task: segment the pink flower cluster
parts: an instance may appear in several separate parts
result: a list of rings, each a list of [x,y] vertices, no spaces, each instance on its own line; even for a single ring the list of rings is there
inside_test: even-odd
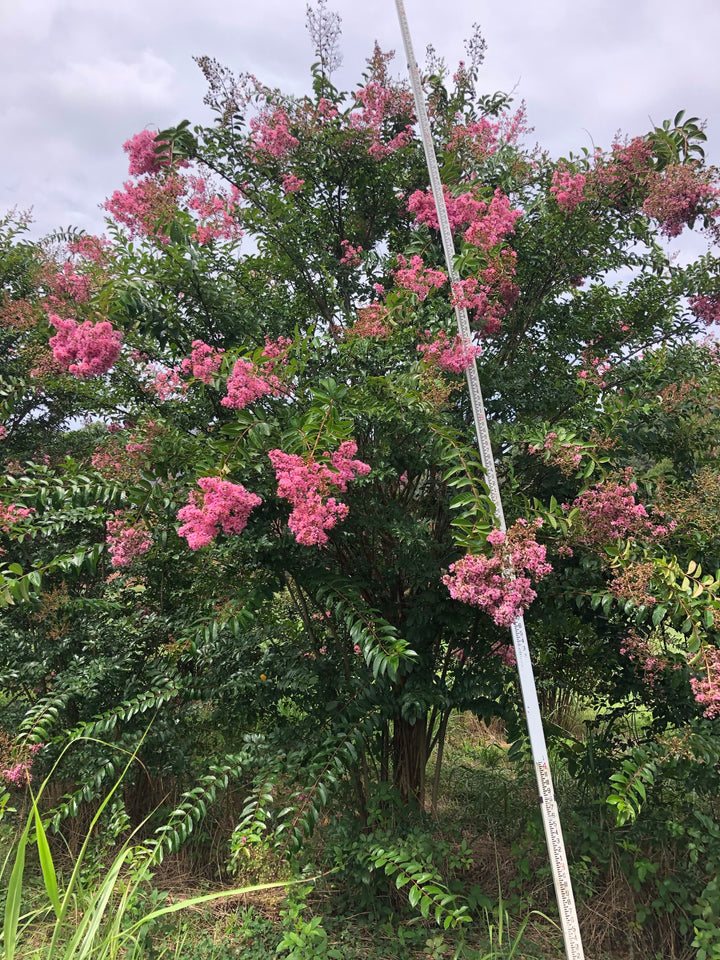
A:
[[[357,445],[352,441],[344,441],[335,453],[331,454],[326,451],[323,455],[330,464],[285,453],[278,449],[270,451],[269,456],[278,480],[278,495],[291,503],[293,508],[287,524],[299,544],[322,546],[328,542],[327,532],[348,515],[348,506],[327,495],[332,491],[345,492],[349,481],[358,476],[366,476],[370,471],[370,466],[359,460],[352,459],[357,452]]]
[[[362,261],[362,256],[363,248],[360,244],[356,247],[352,246],[348,240],[341,240],[341,246],[343,251],[343,255],[340,259],[340,263],[353,267],[356,267],[360,265]]]
[[[106,540],[111,560],[111,565],[116,568],[127,567],[138,557],[147,553],[152,545],[152,538],[146,528],[141,524],[134,526],[130,520],[122,518],[122,511],[116,511],[115,515],[118,519],[106,521],[107,533]]]
[[[319,117],[326,121],[331,121],[339,116],[339,112],[336,104],[324,97],[321,97],[318,102],[317,107],[317,112]]]
[[[434,365],[444,371],[458,374],[462,374],[482,352],[481,348],[465,341],[458,335],[450,342],[444,331],[440,331],[429,343],[418,345],[417,350],[422,353],[425,363]],[[426,336],[430,336],[430,331],[425,330]]]
[[[299,140],[289,132],[289,125],[290,121],[286,112],[280,106],[270,113],[250,120],[251,132],[251,141],[257,160],[270,158],[280,159],[299,144]]]
[[[446,149],[450,151],[465,149],[476,159],[483,160],[497,151],[499,140],[499,124],[490,122],[487,118],[482,117],[479,121],[453,127]]]
[[[607,381],[604,376],[613,369],[612,365],[606,360],[602,360],[598,357],[594,357],[590,359],[584,354],[583,359],[587,365],[578,371],[577,376],[582,383],[603,389],[607,387]]]
[[[696,702],[704,707],[704,716],[711,719],[720,717],[720,649],[704,647],[702,651],[702,655],[704,662],[704,670],[702,676],[691,678],[690,682]]]
[[[464,235],[466,241],[487,251],[496,246],[504,236],[514,232],[516,220],[523,215],[523,210],[511,208],[509,199],[498,187],[489,205],[482,204],[485,208],[483,216],[475,220],[466,231]]]
[[[214,374],[221,368],[223,350],[214,348],[200,340],[194,340],[191,345],[192,349],[190,357],[183,360],[177,369],[181,372],[190,375],[206,384],[211,384]]]
[[[675,528],[675,521],[665,524],[655,524],[651,519],[644,505],[636,501],[637,484],[626,477],[626,482],[602,481],[579,495],[571,505],[580,511],[580,522],[573,536],[577,543],[599,547],[621,538],[644,536],[655,538],[665,536]]]
[[[484,202],[476,200],[470,192],[466,192],[454,197],[446,185],[443,185],[443,192],[451,229],[455,232],[462,227],[470,224],[484,213],[487,207]],[[439,224],[434,197],[431,190],[422,191],[417,189],[408,199],[407,208],[414,215],[417,222],[438,230]]]
[[[451,302],[453,306],[475,312],[477,318],[484,317],[490,308],[492,291],[491,286],[486,283],[482,283],[479,277],[471,277],[452,283]]]
[[[388,324],[389,315],[386,307],[382,304],[377,302],[357,309],[357,320],[347,331],[348,336],[363,338],[386,338],[391,330]]]
[[[24,749],[25,758],[14,763],[7,768],[0,770],[0,776],[5,782],[17,787],[22,786],[32,781],[31,769],[36,755],[46,744],[29,744]]]
[[[543,446],[529,445],[528,452],[535,455],[544,453],[546,461],[558,467],[563,474],[570,475],[578,468],[582,461],[582,446],[576,443],[559,441],[557,432],[550,432],[545,436]]]
[[[227,396],[221,400],[221,405],[229,408],[242,409],[264,395],[279,396],[281,383],[273,373],[265,376],[259,374],[257,367],[250,361],[238,358],[227,381]]]
[[[483,335],[491,335],[499,332],[501,319],[517,300],[519,289],[512,278],[515,272],[515,251],[504,249],[494,256],[488,266],[476,277],[470,277],[452,284],[451,301],[452,305],[471,311],[474,322],[478,324]]]
[[[159,143],[156,139],[157,133],[150,130],[143,130],[128,139],[123,145],[123,150],[129,154],[129,173],[133,176],[139,176],[145,174],[155,174],[163,167],[169,165],[169,158],[156,155],[155,150]],[[164,141],[162,145],[167,145]]]
[[[256,364],[248,360],[238,358],[227,382],[227,396],[220,401],[222,405],[230,408],[241,409],[265,395],[280,396],[283,384],[274,372],[278,365],[287,362],[287,354],[292,342],[287,338],[281,337],[276,342],[266,337],[266,345],[262,352],[265,362],[262,369]]]
[[[68,248],[69,252],[83,259],[97,263],[101,263],[105,260],[110,244],[108,240],[103,237],[99,237],[92,235],[83,235],[76,240],[68,243]]]
[[[500,659],[504,665],[510,668],[514,668],[517,666],[517,662],[514,648],[511,643],[503,643],[493,648],[492,653]]]
[[[86,302],[90,297],[91,280],[88,276],[77,273],[69,262],[65,262],[53,281],[54,291],[61,296],[77,302]]]
[[[29,517],[35,512],[33,508],[20,507],[15,504],[10,504],[0,503],[0,532],[9,533],[12,526]]]
[[[486,538],[493,550],[493,556],[469,554],[449,566],[449,574],[441,578],[453,598],[486,611],[498,626],[509,627],[537,596],[531,585],[531,578],[539,582],[553,569],[546,559],[546,549],[534,539],[533,533],[543,522],[537,519],[532,526],[520,520],[506,534],[496,529]]]
[[[659,677],[669,665],[667,660],[656,655],[649,641],[639,636],[635,631],[631,630],[620,648],[620,652],[642,669],[649,686],[653,686]]]
[[[464,235],[466,241],[487,250],[497,245],[502,237],[514,231],[516,221],[524,211],[511,209],[509,198],[497,187],[489,204],[484,201],[478,200],[468,191],[454,198],[447,187],[443,184],[443,190],[450,226],[454,232],[467,225],[467,229]],[[439,229],[439,222],[432,192],[417,190],[408,199],[408,210],[415,215],[416,220],[434,229]]]
[[[71,319],[63,320],[58,316],[50,314],[49,321],[59,332],[49,340],[55,361],[75,376],[84,378],[107,373],[117,360],[121,352],[122,334],[105,321],[94,323],[87,321],[81,324]]]
[[[131,181],[124,182],[123,190],[116,190],[103,206],[117,222],[126,226],[132,236],[156,236],[166,244],[169,240],[162,230],[173,219],[178,207],[178,202],[185,189],[185,181],[174,173],[161,180],[149,178],[135,183]]]
[[[661,232],[670,238],[678,236],[686,225],[691,225],[704,202],[718,195],[718,190],[703,179],[701,175],[694,167],[687,165],[676,165],[665,169],[662,173],[651,177],[649,182],[650,190],[642,208],[646,214],[659,222]]]
[[[600,151],[597,152],[595,165],[591,175],[593,184],[603,189],[617,206],[624,207],[636,190],[642,189],[653,165],[652,150],[647,141],[641,137],[636,137],[628,144],[623,144],[616,140],[612,147],[610,157],[606,158]]]
[[[412,124],[408,122],[402,130],[385,143],[383,139],[383,127],[386,122],[402,116],[410,118],[412,114],[412,98],[408,91],[400,87],[386,86],[372,79],[366,86],[355,91],[355,98],[360,107],[350,115],[350,123],[355,129],[367,131],[372,139],[367,153],[375,159],[380,159],[408,144],[413,138]]]
[[[465,150],[476,160],[482,161],[497,151],[501,143],[511,145],[517,143],[520,137],[531,131],[526,122],[526,108],[523,102],[514,113],[507,111],[501,114],[497,121],[491,121],[483,117],[479,121],[453,127],[447,146],[447,150]]]
[[[715,324],[720,324],[720,295],[700,296],[700,295],[689,298],[690,307],[695,316],[708,326]]]
[[[146,391],[154,393],[162,403],[170,400],[179,400],[188,388],[188,384],[180,377],[179,368],[169,368],[155,360],[144,364],[139,372],[142,386]],[[132,359],[143,361],[138,356]]]
[[[272,371],[278,363],[287,364],[287,355],[292,345],[292,339],[281,336],[275,341],[266,336],[265,339],[265,346],[262,351],[261,356],[272,362],[268,366]]]
[[[297,177],[295,174],[285,174],[282,179],[282,186],[285,193],[290,194],[301,191],[304,186],[306,181]]]
[[[195,232],[194,237],[202,246],[213,239],[236,239],[242,235],[238,219],[237,208],[241,194],[237,187],[233,187],[229,195],[215,192],[204,177],[190,176],[186,180],[189,189],[188,208],[195,212],[201,222]]]
[[[179,510],[177,518],[185,522],[178,530],[179,535],[186,538],[190,549],[195,550],[210,544],[221,530],[226,534],[238,534],[246,527],[250,511],[262,502],[260,496],[249,492],[240,484],[224,481],[217,477],[205,477],[197,480],[202,492],[192,491],[187,505]]]
[[[397,285],[412,292],[420,302],[424,301],[432,289],[440,289],[447,282],[447,275],[441,270],[425,267],[423,260],[419,255],[412,256],[409,262],[401,254],[396,257],[399,268],[393,272]]]
[[[566,212],[573,212],[585,198],[584,193],[587,180],[586,176],[580,173],[574,174],[567,170],[553,172],[551,191],[555,196],[559,208]]]

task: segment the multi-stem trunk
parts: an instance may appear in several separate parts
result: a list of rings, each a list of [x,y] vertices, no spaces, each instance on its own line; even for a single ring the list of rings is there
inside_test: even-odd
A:
[[[427,761],[427,718],[423,717],[411,722],[398,717],[393,722],[392,746],[393,768],[393,783],[406,803],[412,799],[423,809],[425,797],[425,772]]]

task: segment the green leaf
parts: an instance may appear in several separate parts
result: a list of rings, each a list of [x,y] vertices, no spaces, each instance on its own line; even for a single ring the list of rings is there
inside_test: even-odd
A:
[[[34,802],[34,810],[36,837],[37,849],[44,882],[47,893],[56,915],[59,919],[61,910],[60,901],[55,868],[44,827],[36,804]]]

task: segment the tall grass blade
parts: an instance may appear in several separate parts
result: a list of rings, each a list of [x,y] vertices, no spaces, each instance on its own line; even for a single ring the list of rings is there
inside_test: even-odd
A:
[[[5,955],[3,960],[14,960],[18,925],[22,895],[22,886],[25,862],[25,857],[30,821],[26,826],[19,840],[15,860],[8,885],[4,920],[3,935]]]
[[[39,860],[46,890],[56,916],[60,917],[61,908],[55,868],[45,831],[35,799],[33,799],[36,838]]]
[[[117,856],[86,911],[77,931],[70,944],[63,960],[85,960],[97,946],[98,933],[106,911],[108,903],[115,890],[119,873],[127,858],[128,850],[125,846]]]

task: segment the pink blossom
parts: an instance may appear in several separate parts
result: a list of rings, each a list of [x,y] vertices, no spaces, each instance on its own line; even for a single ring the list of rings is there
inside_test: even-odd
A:
[[[123,150],[129,154],[129,173],[133,176],[139,176],[145,174],[154,174],[160,171],[164,166],[168,166],[169,162],[168,156],[158,156],[154,149],[158,146],[157,133],[150,130],[143,130],[133,136],[123,144]],[[163,140],[160,144],[167,145]]]
[[[417,350],[423,354],[423,358],[426,363],[435,365],[444,371],[460,374],[466,370],[482,352],[481,347],[465,342],[460,336],[456,336],[451,343],[444,331],[440,331],[431,342],[418,345]]]
[[[227,382],[227,396],[220,401],[223,406],[238,409],[243,409],[249,404],[266,395],[279,396],[281,385],[279,379],[272,373],[265,376],[260,373],[257,366],[250,361],[238,358]]]
[[[464,235],[466,242],[478,246],[487,251],[496,246],[504,236],[514,232],[517,219],[523,215],[523,211],[519,209],[512,209],[510,205],[510,199],[501,192],[500,188],[496,188],[493,198],[483,215],[475,220],[466,231]]]
[[[293,174],[285,174],[282,179],[282,186],[285,193],[290,194],[301,191],[304,186],[306,181],[304,179],[300,179]]]
[[[326,120],[331,120],[338,117],[339,113],[336,104],[334,104],[325,97],[321,97],[319,101],[318,100],[317,111],[319,116]]]
[[[0,502],[0,531],[9,533],[12,527],[31,516],[35,512],[33,508],[20,507],[15,504],[6,504]]]
[[[227,382],[228,395],[220,402],[224,406],[237,409],[242,409],[264,395],[280,396],[283,388],[282,382],[275,372],[278,367],[287,363],[287,354],[293,342],[288,338],[280,337],[276,342],[266,336],[265,346],[261,353],[263,360],[260,365],[242,358],[237,360]]]
[[[641,137],[636,137],[628,144],[622,144],[616,140],[612,147],[610,159],[598,152],[595,166],[592,172],[592,182],[608,193],[611,201],[621,208],[626,205],[634,192],[644,191],[647,178],[651,172],[653,163],[652,151],[647,141]]]
[[[674,522],[666,526],[655,524],[651,519],[644,505],[636,500],[637,484],[627,479],[624,484],[613,481],[602,481],[579,495],[571,505],[580,512],[580,522],[574,534],[576,542],[590,546],[602,546],[621,538],[625,539],[638,536],[657,537],[665,535],[674,528]]]
[[[705,201],[718,196],[718,190],[702,178],[707,175],[689,165],[668,166],[662,173],[654,173],[649,180],[649,192],[642,209],[646,214],[659,222],[661,232],[671,238],[679,235],[685,226],[691,226]]]
[[[205,384],[211,384],[214,374],[221,368],[223,350],[214,348],[200,340],[194,340],[191,345],[192,349],[190,357],[183,360],[178,368],[180,372],[191,375]]]
[[[327,532],[348,515],[348,506],[327,495],[332,491],[346,492],[347,483],[357,476],[367,475],[370,471],[369,465],[353,458],[357,451],[357,445],[352,441],[344,441],[336,452],[331,454],[326,451],[323,455],[330,464],[285,453],[278,449],[269,452],[269,456],[278,480],[278,496],[290,501],[293,507],[287,524],[299,544],[324,546],[328,541]]]
[[[340,259],[340,263],[353,267],[356,267],[360,265],[362,261],[361,255],[363,251],[363,247],[359,245],[356,247],[352,246],[347,240],[341,240],[341,246],[343,251],[343,255]]]
[[[487,539],[493,550],[493,556],[469,554],[449,566],[449,574],[441,578],[453,598],[470,605],[479,607],[489,613],[498,626],[510,626],[524,610],[528,608],[537,595],[531,586],[531,577],[538,582],[553,569],[546,559],[546,549],[534,540],[532,533],[542,521],[536,521],[532,526],[518,521],[506,534],[499,530],[493,530]]]
[[[471,277],[452,283],[451,302],[454,306],[468,310],[472,313],[471,319],[480,327],[479,332],[487,336],[498,332],[502,318],[517,299],[518,289],[512,278],[515,268],[515,260],[514,251],[502,250],[477,277]]]
[[[186,538],[190,549],[195,550],[210,544],[221,530],[226,534],[238,534],[246,527],[250,511],[262,502],[261,497],[247,491],[241,484],[237,484],[214,477],[205,477],[197,480],[202,492],[192,491],[187,505],[179,510],[177,518],[186,522],[178,529],[178,534]]]
[[[79,302],[85,302],[89,300],[91,289],[91,283],[89,277],[76,272],[71,264],[66,262],[61,269],[53,279],[53,286],[56,292],[61,296]]]
[[[691,678],[690,683],[696,702],[704,707],[704,716],[711,719],[720,717],[720,650],[713,648],[703,647],[701,652],[704,663],[704,669],[700,676]]]
[[[252,146],[257,160],[269,158],[280,159],[297,146],[300,141],[288,131],[290,121],[287,114],[280,106],[274,110],[250,121]]]
[[[152,545],[152,537],[142,524],[133,526],[132,522],[128,519],[122,519],[122,511],[115,511],[116,519],[107,521],[107,535],[106,540],[111,558],[111,565],[117,568],[130,566],[136,558],[148,552]]]
[[[689,298],[690,307],[695,316],[708,326],[715,324],[720,324],[720,295],[698,296],[700,295]]]
[[[514,648],[512,644],[508,643],[494,647],[492,653],[502,661],[504,665],[510,668],[514,668],[517,666],[517,662]]]
[[[110,243],[106,238],[92,235],[83,235],[76,240],[68,243],[68,248],[69,252],[84,259],[97,263],[101,263],[105,260]]]
[[[393,272],[397,284],[415,294],[419,301],[424,301],[432,289],[440,289],[447,282],[447,276],[443,271],[425,267],[422,258],[418,255],[412,256],[409,263],[403,255],[397,255],[397,261],[400,267]]]
[[[149,364],[144,373],[151,373],[151,378],[146,386],[156,394],[161,403],[170,400],[178,400],[189,386],[183,382],[176,369],[168,369],[155,364]]]
[[[353,325],[347,329],[347,336],[362,338],[386,338],[390,332],[388,309],[382,303],[374,303],[357,309],[357,319]]]
[[[203,245],[214,239],[236,239],[242,236],[237,209],[240,193],[234,186],[230,194],[219,192],[213,189],[204,177],[190,176],[185,179],[189,192],[187,206],[198,215],[200,222],[193,235],[199,244]]]
[[[560,209],[566,212],[573,212],[585,198],[584,193],[587,177],[580,173],[574,174],[567,170],[557,170],[553,174],[550,192],[554,194]]]
[[[477,122],[472,122],[465,125],[458,125],[453,128],[446,148],[448,151],[466,149],[477,159],[483,160],[497,151],[499,143],[499,123],[493,123],[486,118],[482,118]]]
[[[118,190],[105,202],[104,207],[118,223],[125,225],[133,236],[157,236],[164,244],[169,241],[163,230],[176,215],[179,200],[185,190],[185,180],[174,174],[162,181],[147,179],[135,183],[127,180],[122,191]]]
[[[270,372],[275,369],[277,363],[287,364],[287,355],[292,345],[292,339],[281,336],[276,340],[272,340],[269,336],[265,336],[265,346],[261,352],[262,357],[274,362],[267,364],[267,368]]]
[[[485,213],[487,206],[485,202],[476,200],[471,192],[466,192],[454,197],[450,192],[447,186],[443,185],[443,192],[449,221],[452,230],[457,231],[460,227],[470,224]],[[415,215],[417,222],[425,224],[434,229],[439,230],[439,224],[434,197],[431,190],[423,191],[417,190],[409,197],[407,205],[408,210]]]
[[[402,130],[389,139],[385,139],[389,130],[396,127],[397,121],[400,117],[406,117],[408,122],[412,116],[412,95],[402,87],[386,85],[372,79],[366,86],[356,91],[355,96],[359,108],[350,115],[350,123],[353,128],[366,132],[370,137],[369,155],[376,159],[381,159],[411,142],[414,136],[411,123],[407,122]]]
[[[646,680],[651,688],[669,664],[667,659],[656,654],[649,641],[639,636],[635,631],[631,630],[625,639],[620,649],[620,653],[639,666],[644,672]]]
[[[117,360],[121,352],[122,334],[105,321],[94,323],[87,321],[81,324],[71,319],[64,320],[55,315],[49,315],[49,322],[59,331],[49,341],[55,361],[75,376],[84,378],[107,373]]]
[[[26,744],[19,748],[20,758],[15,757],[15,762],[7,768],[0,770],[0,778],[6,782],[14,786],[19,787],[31,782],[32,778],[31,770],[37,753],[46,745],[42,743]]]
[[[32,780],[31,771],[31,760],[17,763],[11,767],[0,771],[0,775],[6,782],[18,787]]]

